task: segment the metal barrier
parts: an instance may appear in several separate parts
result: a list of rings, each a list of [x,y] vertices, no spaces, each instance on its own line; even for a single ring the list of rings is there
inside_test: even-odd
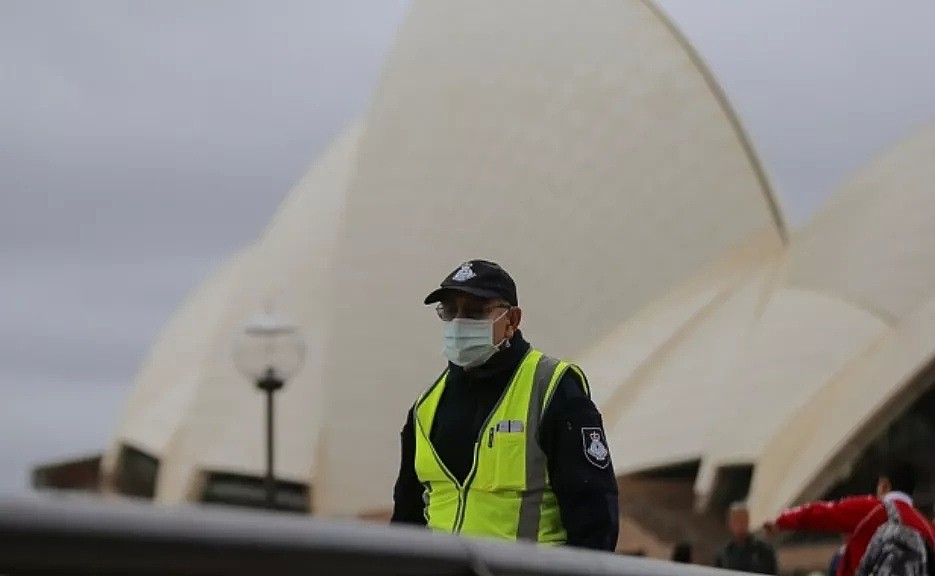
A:
[[[237,576],[333,575],[338,576],[532,576],[536,575],[711,576],[724,572],[702,567],[567,548],[550,548],[434,534],[423,529],[323,520],[270,513],[183,507],[166,507],[134,502],[118,502],[74,495],[38,495],[0,500],[0,575],[9,576],[28,574],[186,576],[192,575]]]

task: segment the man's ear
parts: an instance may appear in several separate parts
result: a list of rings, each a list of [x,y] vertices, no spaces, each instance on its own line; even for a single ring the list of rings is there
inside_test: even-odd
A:
[[[518,307],[513,307],[510,312],[510,324],[514,330],[519,329],[522,317],[522,309]]]

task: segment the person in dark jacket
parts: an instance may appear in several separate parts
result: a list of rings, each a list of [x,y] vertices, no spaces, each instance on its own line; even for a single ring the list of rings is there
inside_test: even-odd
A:
[[[778,573],[777,563],[774,549],[770,544],[755,537],[750,531],[750,523],[749,514],[746,504],[741,501],[731,506],[728,516],[728,526],[732,535],[732,539],[718,554],[715,559],[715,566],[721,568],[737,571],[761,574],[769,574],[774,575]]]
[[[449,361],[443,374],[410,409],[401,433],[401,462],[394,490],[393,523],[427,525],[434,530],[505,539],[526,539],[613,552],[618,537],[618,497],[617,484],[600,413],[591,399],[584,373],[575,366],[551,359],[532,348],[519,329],[522,316],[512,278],[496,263],[474,259],[456,268],[424,302],[435,305],[444,327],[445,354]],[[494,418],[512,403],[525,417]],[[529,414],[524,413],[528,396]]]

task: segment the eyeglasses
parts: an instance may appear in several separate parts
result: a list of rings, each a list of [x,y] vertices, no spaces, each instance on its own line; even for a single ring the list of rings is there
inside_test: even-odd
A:
[[[436,307],[436,312],[441,320],[447,322],[454,320],[456,318],[462,318],[480,320],[488,318],[491,312],[498,309],[509,309],[513,306],[503,302],[488,303],[468,302],[464,302],[460,307],[455,303],[439,303]]]

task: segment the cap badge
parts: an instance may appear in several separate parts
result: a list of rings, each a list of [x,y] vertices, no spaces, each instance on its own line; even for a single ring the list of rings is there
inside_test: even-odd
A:
[[[453,281],[462,282],[469,280],[475,277],[476,275],[472,269],[472,263],[467,262],[462,264],[458,271],[457,271],[452,278]]]

